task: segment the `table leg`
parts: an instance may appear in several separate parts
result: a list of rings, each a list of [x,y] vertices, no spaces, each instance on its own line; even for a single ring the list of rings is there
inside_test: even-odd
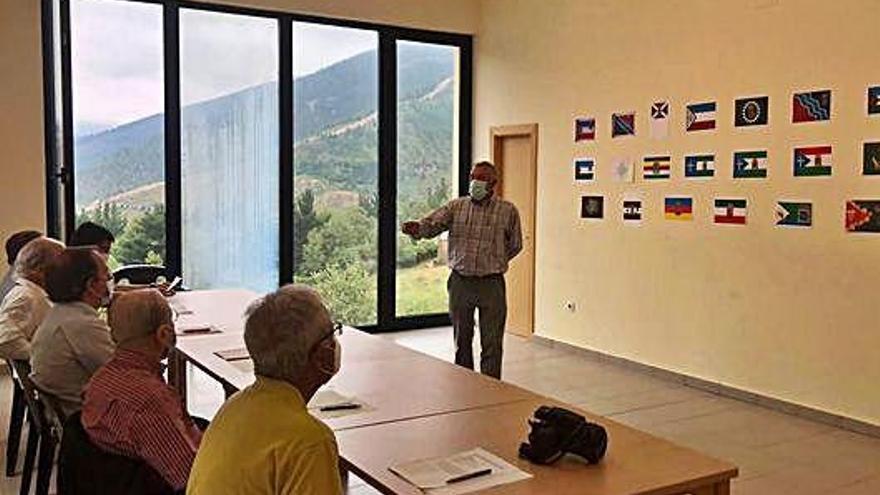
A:
[[[343,489],[343,493],[348,493],[349,489],[349,478],[350,478],[348,469],[344,466],[342,462],[339,462],[339,472],[341,480],[341,484]]]
[[[222,385],[224,390],[225,398],[227,400],[234,394],[238,391],[235,387],[227,383],[223,382]]]
[[[168,370],[168,375],[169,385],[173,387],[178,393],[182,400],[186,403],[187,395],[186,362],[185,357],[173,349],[169,356],[168,361],[169,365]]]

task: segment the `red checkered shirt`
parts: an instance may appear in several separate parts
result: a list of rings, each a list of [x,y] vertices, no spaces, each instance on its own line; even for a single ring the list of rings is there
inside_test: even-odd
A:
[[[163,380],[161,365],[140,353],[119,347],[111,360],[96,372],[85,389],[82,413],[82,423],[91,440],[97,445],[109,451],[145,461],[159,473],[176,491],[185,487],[202,435],[182,406],[180,396]]]

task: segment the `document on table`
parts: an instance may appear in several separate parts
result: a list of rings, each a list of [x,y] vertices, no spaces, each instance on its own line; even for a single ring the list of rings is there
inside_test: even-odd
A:
[[[193,314],[193,311],[189,308],[178,298],[171,296],[173,297],[167,298],[169,305],[172,309],[177,315],[184,315]]]
[[[181,318],[175,324],[175,334],[180,335],[207,334],[219,333],[222,331],[210,323],[190,318],[185,319]]]
[[[427,493],[434,495],[451,495],[464,494],[530,478],[532,475],[519,469],[501,458],[481,448],[475,449],[441,458],[419,460],[392,465],[389,470]]]
[[[309,402],[307,406],[308,410],[315,416],[322,419],[329,419],[342,417],[361,413],[373,410],[373,408],[356,398],[343,395],[331,388],[327,388],[318,391]]]

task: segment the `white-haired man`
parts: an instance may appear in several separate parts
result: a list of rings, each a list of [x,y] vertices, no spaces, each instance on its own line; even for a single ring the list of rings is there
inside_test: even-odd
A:
[[[204,436],[191,473],[187,495],[303,494],[334,495],[342,493],[338,462],[338,450],[333,433],[326,425],[308,413],[306,405],[316,391],[339,370],[341,347],[335,336],[341,327],[334,325],[319,295],[307,286],[288,285],[254,303],[247,311],[244,338],[254,365],[256,382],[230,398],[216,415]]]
[[[59,241],[44,237],[31,240],[18,254],[13,267],[15,274],[15,283],[0,305],[0,357],[12,360],[28,360],[30,356],[32,337],[51,307],[50,301],[45,289],[47,272],[53,261],[64,249],[64,245]]]

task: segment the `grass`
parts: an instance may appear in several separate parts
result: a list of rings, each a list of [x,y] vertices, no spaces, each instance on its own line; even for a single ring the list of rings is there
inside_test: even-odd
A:
[[[444,265],[435,266],[433,262],[429,262],[409,268],[397,270],[397,316],[439,313],[446,313],[448,309],[446,282],[450,270]]]

